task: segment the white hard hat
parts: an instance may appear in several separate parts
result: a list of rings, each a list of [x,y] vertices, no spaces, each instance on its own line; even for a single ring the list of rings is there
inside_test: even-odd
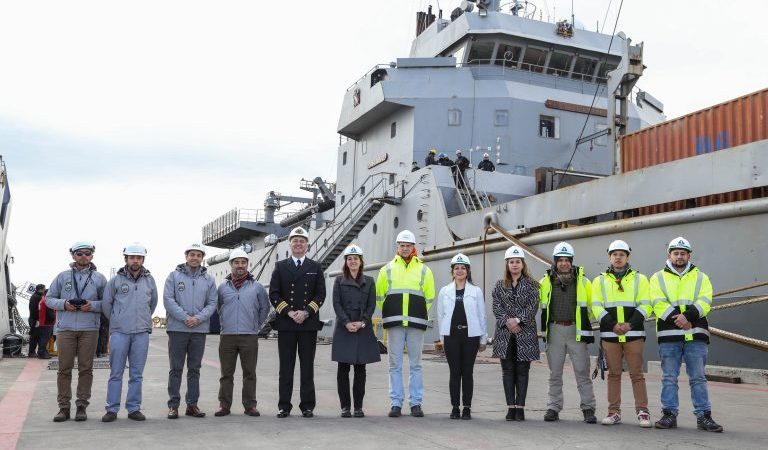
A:
[[[301,227],[297,227],[293,229],[292,229],[289,235],[289,240],[296,236],[302,237],[308,240],[309,240],[308,232],[304,229]]]
[[[147,252],[146,248],[141,244],[137,242],[127,245],[123,250],[123,255],[128,256],[146,256]]]
[[[90,251],[95,252],[95,245],[88,241],[78,241],[73,244],[69,249],[70,253],[74,253],[78,250],[87,249],[92,250]]]
[[[397,234],[396,241],[398,243],[410,243],[415,245],[416,243],[415,235],[410,231],[408,230],[404,230]]]
[[[632,253],[631,252],[631,248],[625,241],[621,240],[613,240],[615,241],[611,242],[607,250],[608,254],[610,254],[614,251],[619,250],[624,251],[628,254]]]
[[[205,246],[199,243],[193,243],[186,247],[185,252],[184,250],[185,255],[190,251],[196,251],[200,252],[204,255],[206,254],[205,247]]]
[[[512,258],[519,258],[523,259],[525,258],[525,254],[522,248],[518,246],[514,245],[513,245],[506,250],[504,257],[505,260]]]
[[[489,154],[488,153],[484,153],[483,156],[483,158],[489,158]]]
[[[456,150],[456,155],[458,155],[462,154],[461,150]]]
[[[355,255],[360,257],[361,259],[363,256],[363,252],[362,248],[354,244],[350,244],[352,245],[347,246],[343,252],[343,256],[345,257],[351,255]]]
[[[670,242],[668,248],[668,252],[677,249],[681,249],[690,252],[693,250],[689,241],[683,237],[677,237]]]
[[[459,253],[453,257],[450,262],[451,266],[455,265],[456,264],[460,264],[468,266],[472,266],[468,257],[462,253]]]
[[[248,255],[247,254],[243,249],[239,248],[232,250],[229,255],[228,261],[230,262],[238,258],[243,258],[248,259]]]
[[[566,242],[560,242],[554,247],[553,252],[553,256],[556,258],[562,256],[573,258],[574,256],[574,250],[572,246]]]

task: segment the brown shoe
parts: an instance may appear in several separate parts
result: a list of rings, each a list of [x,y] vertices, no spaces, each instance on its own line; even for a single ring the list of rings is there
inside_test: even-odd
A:
[[[186,409],[185,415],[194,417],[201,418],[205,417],[206,413],[202,412],[197,405],[188,405]]]
[[[167,416],[168,419],[178,419],[179,415],[178,410],[178,408],[169,408],[169,410]]]
[[[226,416],[230,414],[230,409],[226,408],[222,406],[213,414],[217,417],[221,417]]]
[[[53,421],[56,422],[61,422],[66,421],[70,419],[70,410],[68,409],[60,409],[58,413],[54,416]]]
[[[74,420],[77,421],[86,421],[87,419],[86,409],[85,406],[77,406]]]
[[[251,407],[247,409],[245,409],[244,414],[248,415],[249,416],[256,417],[260,416],[260,413],[256,407]]]

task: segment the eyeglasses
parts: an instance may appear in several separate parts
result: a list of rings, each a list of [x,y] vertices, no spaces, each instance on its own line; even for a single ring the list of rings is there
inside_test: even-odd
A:
[[[79,256],[91,256],[93,253],[90,251],[78,251],[74,253],[76,254],[74,255]]]

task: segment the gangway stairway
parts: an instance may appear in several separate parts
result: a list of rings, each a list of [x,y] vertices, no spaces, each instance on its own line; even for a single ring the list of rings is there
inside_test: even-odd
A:
[[[462,173],[457,171],[456,175],[456,190],[458,197],[457,197],[463,213],[466,213],[483,209],[491,206],[487,193],[483,192],[480,193],[471,187],[469,181]]]

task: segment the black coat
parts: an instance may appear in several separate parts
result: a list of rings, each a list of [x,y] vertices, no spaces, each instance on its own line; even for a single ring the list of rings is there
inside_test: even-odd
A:
[[[36,291],[31,296],[29,302],[29,317],[28,322],[31,328],[36,327],[38,323],[39,313],[39,303],[43,296]]]
[[[372,277],[363,275],[361,285],[351,279],[345,279],[342,275],[336,278],[333,289],[333,304],[336,315],[336,324],[333,337],[332,354],[332,360],[350,364],[365,364],[380,361],[380,357],[378,345],[373,329],[371,321],[375,308],[375,283]],[[365,327],[353,334],[346,329],[346,323],[360,321],[365,322]]]
[[[277,263],[271,277],[269,292],[270,301],[277,313],[274,328],[278,331],[319,331],[323,325],[319,317],[319,311],[325,299],[326,294],[324,274],[319,263],[308,258],[305,258],[301,268],[297,269],[291,257]],[[297,324],[287,315],[291,310],[309,312],[309,317],[301,324]]]

